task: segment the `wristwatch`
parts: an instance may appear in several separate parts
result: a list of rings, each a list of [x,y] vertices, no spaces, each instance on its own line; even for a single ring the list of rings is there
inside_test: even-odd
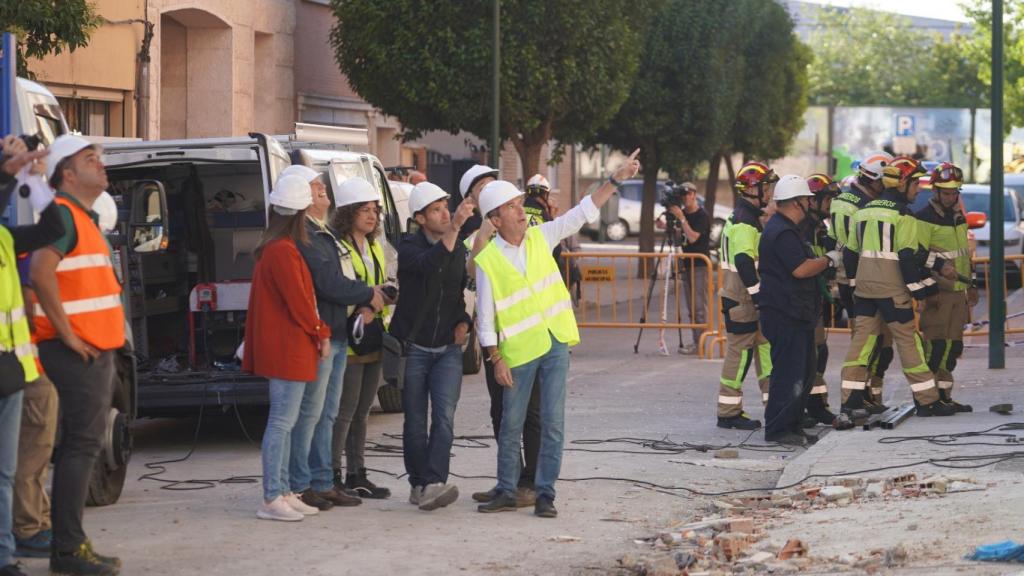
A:
[[[615,179],[614,175],[612,175],[608,177],[608,182],[615,186],[617,188],[622,186],[622,182],[619,181]]]

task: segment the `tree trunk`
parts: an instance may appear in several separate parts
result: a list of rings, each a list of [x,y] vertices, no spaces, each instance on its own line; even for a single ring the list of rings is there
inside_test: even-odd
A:
[[[639,252],[653,252],[655,243],[654,234],[654,213],[657,200],[657,183],[659,166],[658,155],[653,143],[647,143],[642,146],[641,157],[641,165],[643,169],[643,192],[640,219],[639,242]],[[644,277],[644,267],[641,261],[637,271],[638,277]]]
[[[550,140],[551,130],[551,121],[547,120],[531,131],[525,133],[509,132],[517,135],[511,139],[516,149],[520,159],[524,182],[534,175],[541,172],[541,155],[544,145]]]
[[[715,153],[709,161],[709,172],[705,188],[705,203],[704,207],[709,216],[713,215],[716,202],[718,179],[719,181],[719,173],[722,157],[721,153]]]
[[[738,196],[735,189],[736,173],[733,164],[732,153],[724,153],[723,157],[726,165],[727,173],[729,177],[729,187],[732,192],[733,205],[735,206]]]

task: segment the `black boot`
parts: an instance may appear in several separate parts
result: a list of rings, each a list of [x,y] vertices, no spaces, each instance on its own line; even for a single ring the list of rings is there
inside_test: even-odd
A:
[[[380,487],[368,480],[365,468],[361,468],[357,474],[347,474],[345,486],[350,490],[354,490],[360,498],[379,499],[385,499],[390,497],[391,493],[389,489],[384,487]]]
[[[864,410],[873,415],[885,412],[888,408],[883,405],[874,402],[868,393],[862,390],[853,390],[845,403],[841,405],[841,412],[850,416],[854,410]]]
[[[957,402],[951,398],[951,389],[940,389],[939,392],[941,401],[947,404],[952,405],[957,413],[973,412],[973,407],[970,405],[962,404]]]
[[[745,413],[739,414],[741,415],[730,417],[719,417],[717,421],[717,426],[720,428],[747,430],[756,430],[761,428],[761,422],[758,420],[749,418]]]
[[[945,403],[940,400],[938,400],[930,404],[926,405],[917,404],[916,415],[920,417],[943,416],[951,416],[956,414],[956,409],[953,405]]]

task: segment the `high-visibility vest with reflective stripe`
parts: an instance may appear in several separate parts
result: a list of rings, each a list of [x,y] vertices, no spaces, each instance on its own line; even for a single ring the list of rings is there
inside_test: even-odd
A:
[[[743,303],[752,303],[752,296],[758,292],[759,284],[748,288],[741,279],[736,266],[736,255],[745,254],[757,263],[759,258],[759,243],[762,231],[747,223],[734,221],[735,213],[727,219],[721,234],[720,259],[720,265],[723,272],[723,282],[719,294],[736,302]]]
[[[929,277],[909,284],[905,283],[899,260],[899,251],[908,249],[916,253],[919,246],[918,221],[903,202],[893,199],[894,194],[887,194],[883,197],[869,202],[854,215],[853,232],[849,240],[859,255],[855,294],[865,298],[891,298],[910,293],[935,284],[935,280]]]
[[[836,242],[838,248],[849,246],[849,239],[854,215],[869,199],[854,187],[847,191],[842,193],[830,203],[830,224],[828,233]],[[855,281],[851,281],[847,276],[843,259],[839,260],[836,272],[836,279],[838,283],[843,284],[855,285]]]
[[[968,236],[968,227],[965,219],[958,207],[945,209],[933,198],[928,205],[917,213],[919,240],[921,244],[929,253],[924,266],[932,270],[938,258],[953,263],[959,275],[970,279],[973,275],[973,268],[971,264]],[[960,280],[949,280],[933,273],[941,291],[965,291],[969,286]]]
[[[493,240],[475,257],[475,262],[485,273],[490,283],[495,308],[496,326],[499,338],[498,348],[509,367],[518,367],[542,356],[550,350],[551,342],[549,332],[559,341],[574,347],[579,341],[579,334],[570,298],[550,248],[538,226],[527,229],[524,241],[526,256],[526,274],[520,273],[502,253]]]
[[[96,224],[82,208],[76,204],[58,196],[54,201],[70,210],[77,237],[76,246],[57,264],[56,275],[62,306],[74,333],[86,342],[101,350],[112,350],[122,347],[125,342],[125,319],[121,296],[121,287],[114,272],[109,245]],[[43,341],[58,338],[58,333],[37,302],[34,308],[37,341]]]
[[[10,232],[0,225],[0,352],[14,353],[22,367],[27,383],[36,380],[39,376],[37,369],[28,320],[26,316],[22,295],[21,285],[15,261],[14,243]]]
[[[373,287],[384,283],[386,262],[384,252],[380,243],[374,240],[367,239],[371,255],[375,261],[376,271],[372,276],[368,272],[366,264],[358,250],[348,240],[339,239],[340,244],[349,254],[349,260],[355,275],[355,279],[360,280],[369,286]],[[385,318],[390,318],[390,307],[386,306],[383,310],[376,315],[379,321],[385,322]],[[356,356],[354,351],[350,346],[347,351],[347,356]]]

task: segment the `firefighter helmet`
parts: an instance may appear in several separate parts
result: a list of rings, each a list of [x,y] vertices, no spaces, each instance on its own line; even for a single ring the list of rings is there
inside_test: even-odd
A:
[[[932,170],[930,181],[933,188],[952,190],[958,190],[962,187],[963,181],[963,174],[962,169],[950,162],[942,162]]]
[[[807,183],[810,190],[816,198],[831,197],[836,197],[840,192],[840,186],[832,178],[825,174],[817,173],[807,178]]]
[[[884,168],[888,164],[893,161],[893,156],[883,151],[879,151],[867,155],[860,163],[858,167],[859,173],[871,180],[877,180],[882,177]]]
[[[895,158],[884,167],[882,176],[883,184],[886,188],[894,188],[901,187],[903,184],[922,177],[928,174],[919,161],[907,156],[900,156]]]

